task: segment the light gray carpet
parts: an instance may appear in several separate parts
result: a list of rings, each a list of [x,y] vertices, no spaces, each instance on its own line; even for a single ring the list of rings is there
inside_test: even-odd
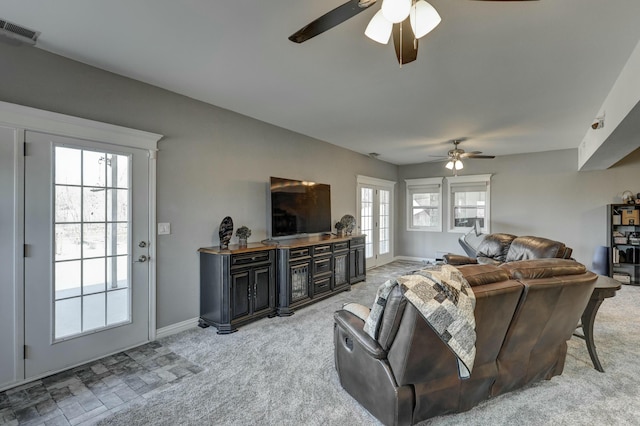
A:
[[[290,317],[265,319],[241,328],[236,334],[217,336],[215,328],[195,329],[165,338],[161,342],[173,351],[206,370],[149,397],[144,404],[137,404],[101,421],[101,425],[336,425],[373,425],[380,424],[341,388],[334,366],[333,353],[333,312],[351,300],[368,305],[372,303],[378,285],[391,276],[416,269],[420,265],[404,262],[394,263],[368,271],[367,282],[354,285],[352,290],[300,310]],[[627,425],[640,424],[639,366],[640,354],[640,287],[624,286],[615,298],[605,300],[596,318],[595,337],[600,359],[606,372],[601,374],[593,368],[583,341],[574,337],[570,342],[567,359],[563,375],[487,401],[467,412],[435,418],[422,423],[432,425],[503,425],[524,424],[547,425]]]

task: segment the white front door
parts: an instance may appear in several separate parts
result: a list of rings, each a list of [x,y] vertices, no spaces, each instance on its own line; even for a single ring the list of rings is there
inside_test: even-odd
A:
[[[148,151],[28,131],[25,135],[25,274],[25,379],[41,376],[146,342],[149,338],[149,164]]]
[[[360,231],[367,235],[365,249],[366,265],[370,268],[391,262],[393,258],[393,194],[394,182],[384,181],[377,179],[362,177],[358,177],[358,223],[360,223]]]

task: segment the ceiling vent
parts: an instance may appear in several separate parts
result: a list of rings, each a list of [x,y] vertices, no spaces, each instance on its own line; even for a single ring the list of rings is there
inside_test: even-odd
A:
[[[0,19],[0,41],[14,45],[19,45],[26,44],[34,46],[40,33],[7,21]]]

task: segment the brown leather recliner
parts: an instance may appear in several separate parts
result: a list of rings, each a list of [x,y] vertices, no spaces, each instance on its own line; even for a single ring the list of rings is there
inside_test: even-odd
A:
[[[453,265],[460,265],[477,263],[498,265],[507,262],[545,258],[554,258],[569,259],[572,253],[572,249],[566,246],[564,243],[540,237],[530,236],[524,236],[518,237],[514,235],[501,233],[487,234],[477,248],[477,258],[453,254],[447,254],[443,256],[444,262]]]
[[[475,315],[476,325],[476,357],[470,379],[459,379],[456,357],[434,332],[414,306],[404,298],[400,287],[394,288],[387,299],[376,339],[364,332],[364,318],[344,309],[335,313],[334,339],[336,368],[343,388],[379,420],[388,425],[408,425],[442,414],[466,411],[492,395],[497,395],[543,378],[548,379],[562,372],[566,354],[566,341],[570,338],[589,299],[597,276],[575,261],[558,259],[512,262],[500,267],[493,265],[470,265],[458,267],[473,289],[476,299]]]

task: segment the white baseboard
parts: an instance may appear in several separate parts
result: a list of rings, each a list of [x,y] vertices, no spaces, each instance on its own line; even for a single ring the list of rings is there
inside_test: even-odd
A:
[[[184,331],[197,327],[198,325],[199,318],[194,318],[187,320],[164,327],[156,330],[156,339],[158,339]]]

